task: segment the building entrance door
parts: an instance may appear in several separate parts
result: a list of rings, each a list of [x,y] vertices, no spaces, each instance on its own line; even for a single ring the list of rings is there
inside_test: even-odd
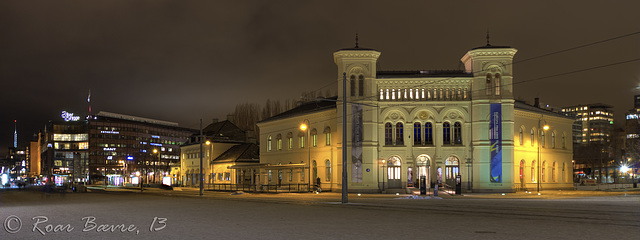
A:
[[[388,161],[387,178],[388,184],[388,188],[393,189],[397,189],[402,188],[401,177],[401,162],[399,157],[393,156]]]

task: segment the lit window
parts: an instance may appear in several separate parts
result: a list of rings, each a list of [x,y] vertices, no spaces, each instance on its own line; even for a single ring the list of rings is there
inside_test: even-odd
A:
[[[324,131],[325,135],[326,145],[331,145],[331,132],[330,127],[326,127]]]
[[[312,146],[315,147],[317,146],[317,130],[315,129],[314,128],[311,132],[312,142]]]
[[[268,136],[267,143],[267,151],[271,151],[272,147],[272,137],[270,136]]]

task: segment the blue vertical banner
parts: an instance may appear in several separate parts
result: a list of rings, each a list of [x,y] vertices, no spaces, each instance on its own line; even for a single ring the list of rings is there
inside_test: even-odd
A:
[[[490,143],[490,182],[495,183],[502,183],[502,134],[501,103],[492,103],[490,106],[490,137],[489,135]]]
[[[352,175],[352,182],[361,183],[363,180],[363,174],[362,170],[363,156],[362,141],[363,143],[363,116],[362,105],[358,104],[352,104],[352,111],[353,112],[352,119]]]

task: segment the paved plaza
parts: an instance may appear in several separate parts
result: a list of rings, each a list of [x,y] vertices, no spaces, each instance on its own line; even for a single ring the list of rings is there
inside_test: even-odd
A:
[[[409,195],[349,194],[349,204],[340,204],[340,193],[293,193],[263,194],[219,192],[206,192],[201,198],[196,188],[179,191],[149,189],[142,192],[130,189],[95,189],[89,193],[46,194],[39,191],[19,191],[15,189],[0,191],[0,218],[4,223],[0,233],[0,239],[221,239],[229,238],[240,239],[490,239],[640,239],[640,200],[637,188],[614,192],[592,191],[542,191],[540,196],[535,193],[489,194],[470,194],[459,196],[422,197]]]

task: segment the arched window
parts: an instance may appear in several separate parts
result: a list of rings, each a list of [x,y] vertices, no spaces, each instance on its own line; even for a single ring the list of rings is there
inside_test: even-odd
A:
[[[454,144],[460,145],[462,144],[461,131],[461,124],[460,122],[456,122],[454,125]]]
[[[564,182],[565,180],[566,173],[565,172],[565,168],[566,166],[564,162],[562,165],[562,170],[561,181]]]
[[[487,96],[491,95],[491,78],[492,78],[491,74],[487,74],[486,79],[485,91]]]
[[[267,151],[271,151],[272,149],[272,138],[269,134],[267,141]]]
[[[300,131],[298,135],[299,141],[299,146],[300,148],[304,148],[306,143],[305,144],[305,140],[306,132]]]
[[[546,176],[545,174],[546,166],[546,161],[543,161],[541,169],[541,182],[546,182],[546,178],[545,180]]]
[[[532,161],[531,170],[531,182],[536,182],[536,178],[535,180],[536,173],[535,169],[536,165],[536,161],[534,161],[536,160]]]
[[[414,122],[414,145],[421,145],[422,143],[422,134],[421,124],[420,122],[416,122],[415,124]]]
[[[325,141],[327,146],[331,145],[331,131],[330,127],[326,127],[324,131],[325,137]]]
[[[315,128],[311,130],[311,141],[313,142],[311,142],[313,147],[316,147],[317,145],[317,131]]]
[[[358,90],[359,96],[364,96],[364,76],[362,75],[359,76],[358,85]]]
[[[443,124],[443,144],[451,144],[450,126],[450,123],[446,122],[444,123]]]
[[[525,160],[521,160],[520,165],[519,171],[519,175],[521,183],[524,183],[524,172],[525,164]]]
[[[288,147],[288,149],[292,149],[293,147],[293,141],[292,134],[290,131],[287,135]]]
[[[400,123],[400,122],[396,124],[396,132],[395,130],[396,136],[396,145],[404,145],[403,127],[403,123]]]
[[[432,123],[428,122],[429,123],[425,123],[425,143],[429,145],[433,145],[433,132]]]
[[[561,145],[562,143],[562,149],[566,149],[566,135],[564,132],[562,135]]]
[[[393,128],[391,123],[386,123],[385,126],[385,145],[392,145],[393,137]]]
[[[524,132],[523,128],[520,128],[519,131],[519,144],[522,145],[523,145],[524,142],[523,137],[523,130]]]
[[[533,148],[535,141],[535,134],[534,129],[531,129],[530,133],[531,137],[530,138],[531,145]]]
[[[355,77],[353,74],[350,78],[350,96],[355,96],[356,92],[356,84]]]
[[[495,77],[494,81],[495,83],[495,95],[498,96],[501,94],[501,79],[500,74],[496,74]]]
[[[330,160],[326,160],[325,163],[325,167],[326,165],[325,169],[326,181],[329,182],[331,181],[331,164]]]
[[[551,139],[551,146],[554,150],[556,146],[556,136],[555,132],[552,132]]]
[[[556,162],[553,162],[552,165],[552,169],[551,174],[552,182],[556,182]]]
[[[277,146],[277,150],[282,150],[282,137],[279,133],[276,138]]]
[[[458,158],[454,156],[449,156],[445,161],[445,178],[448,179],[455,179],[456,177],[459,173],[459,160]]]
[[[545,140],[546,137],[545,136],[545,131],[543,130],[541,130],[541,141],[540,143],[542,148],[543,148],[547,147],[545,146],[546,140],[545,142],[546,138]]]

